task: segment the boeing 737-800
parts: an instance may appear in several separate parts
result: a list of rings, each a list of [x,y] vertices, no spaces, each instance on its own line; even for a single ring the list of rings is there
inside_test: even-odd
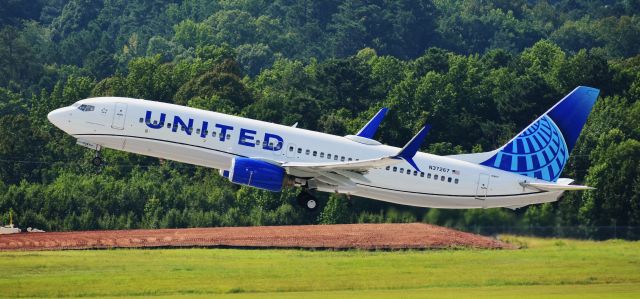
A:
[[[338,136],[287,126],[160,102],[118,97],[100,97],[81,100],[70,106],[58,109],[47,114],[51,123],[77,139],[78,144],[96,150],[95,164],[102,163],[98,154],[101,148],[108,148],[217,169],[233,183],[278,192],[288,185],[302,187],[297,201],[311,211],[318,206],[312,191],[335,192],[412,206],[456,209],[501,207],[516,208],[528,205],[556,201],[564,191],[590,189],[586,186],[570,185],[574,180],[559,177],[598,96],[599,90],[587,87],[577,87],[503,146],[491,152],[448,156],[440,156],[418,151],[429,129],[427,124],[402,148],[384,145],[373,138],[388,109],[382,108],[356,135]]]

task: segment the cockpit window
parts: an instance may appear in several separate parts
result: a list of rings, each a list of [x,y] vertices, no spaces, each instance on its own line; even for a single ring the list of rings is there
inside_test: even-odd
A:
[[[85,112],[92,111],[94,111],[95,107],[93,105],[89,105],[83,104],[79,106],[78,109]]]

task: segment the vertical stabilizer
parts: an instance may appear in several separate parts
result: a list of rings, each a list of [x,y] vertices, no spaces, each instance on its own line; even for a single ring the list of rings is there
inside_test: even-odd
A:
[[[500,148],[489,158],[479,164],[531,177],[553,182],[557,181],[564,167],[586,121],[599,94],[599,90],[594,88],[580,86],[575,89],[506,144]]]

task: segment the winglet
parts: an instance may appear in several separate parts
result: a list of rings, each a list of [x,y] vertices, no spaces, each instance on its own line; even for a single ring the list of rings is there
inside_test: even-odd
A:
[[[388,110],[388,108],[381,108],[376,114],[356,135],[362,137],[366,138],[373,139],[374,136],[380,124],[384,118]]]
[[[413,160],[413,158],[419,149],[423,142],[427,134],[431,128],[431,125],[427,124],[406,144],[394,158],[402,159],[409,163],[415,170],[420,171],[420,170]]]

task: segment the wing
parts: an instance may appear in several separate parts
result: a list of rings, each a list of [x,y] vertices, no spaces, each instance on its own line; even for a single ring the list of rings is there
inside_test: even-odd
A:
[[[425,137],[430,129],[430,125],[425,125],[396,155],[364,160],[355,161],[318,163],[312,162],[285,162],[280,165],[290,175],[311,180],[315,180],[321,184],[320,186],[330,189],[347,189],[355,187],[354,179],[367,181],[363,174],[371,169],[380,168],[396,164],[404,160],[414,167],[418,171],[420,171],[418,167],[413,160]]]

